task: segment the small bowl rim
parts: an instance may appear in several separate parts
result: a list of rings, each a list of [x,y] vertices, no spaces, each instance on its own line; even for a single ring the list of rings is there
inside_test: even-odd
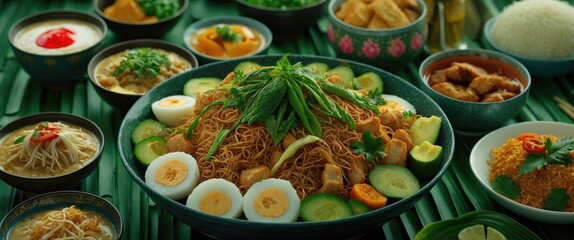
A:
[[[420,12],[420,16],[416,20],[409,23],[403,26],[395,28],[381,29],[371,29],[354,26],[346,23],[340,20],[335,14],[335,8],[340,6],[344,0],[330,0],[328,7],[328,17],[331,21],[347,31],[358,31],[365,32],[370,34],[383,32],[386,33],[394,33],[403,31],[417,25],[422,21],[425,21],[428,10],[428,8],[424,0],[416,0],[419,4]]]
[[[321,5],[330,0],[318,0],[317,2],[308,5],[289,8],[276,8],[263,6],[251,3],[244,0],[237,0],[235,1],[247,7],[264,11],[275,12],[291,12],[312,8]]]
[[[529,94],[532,83],[531,75],[526,67],[519,61],[510,56],[500,52],[486,49],[455,49],[451,50],[448,50],[437,52],[425,58],[419,66],[419,72],[418,70],[419,77],[417,78],[419,82],[424,88],[429,89],[435,92],[446,99],[459,103],[477,105],[492,105],[500,103],[512,101],[525,94]],[[425,80],[423,73],[426,68],[422,67],[427,66],[439,60],[451,58],[453,56],[445,56],[445,55],[457,54],[454,56],[476,56],[475,54],[487,55],[488,56],[493,57],[518,71],[522,70],[527,75],[523,76],[526,82],[526,85],[522,91],[514,97],[500,101],[494,102],[475,102],[456,99],[445,95],[431,88]],[[518,65],[521,69],[516,69],[512,64]],[[484,56],[478,56],[482,58]]]
[[[483,27],[483,33],[486,40],[495,50],[508,55],[515,58],[524,60],[528,61],[537,62],[556,63],[568,61],[574,61],[574,56],[563,58],[548,59],[546,58],[538,58],[526,56],[524,56],[520,54],[513,53],[506,50],[502,49],[495,44],[491,39],[491,35],[492,27],[498,17],[499,16],[494,16],[487,20]]]
[[[8,31],[8,40],[10,45],[27,54],[36,57],[59,57],[71,55],[81,54],[87,52],[92,48],[103,42],[106,38],[109,29],[107,25],[104,20],[100,16],[92,14],[86,11],[70,9],[54,9],[50,10],[45,10],[29,15],[22,17],[12,24]],[[61,54],[50,54],[52,55],[34,53],[27,51],[16,46],[14,42],[14,38],[18,32],[15,32],[16,28],[24,22],[27,21],[32,21],[31,23],[26,25],[27,26],[33,23],[37,23],[46,20],[40,17],[61,14],[71,14],[80,15],[85,17],[90,18],[98,22],[102,25],[102,29],[101,27],[94,24],[102,33],[101,39],[88,47],[80,51]],[[58,19],[69,19],[78,20],[72,18],[61,17]],[[87,22],[82,20],[78,21]]]
[[[159,20],[159,18],[157,22],[147,23],[137,23],[118,20],[112,18],[108,18],[104,13],[103,10],[98,7],[98,3],[103,0],[93,0],[92,5],[93,8],[97,15],[98,15],[104,19],[113,22],[120,24],[126,25],[139,26],[147,26],[151,25],[158,24],[169,21],[175,18],[179,17],[185,12],[186,12],[189,6],[189,1],[191,0],[180,0],[184,3],[178,11],[170,17]],[[106,5],[104,8],[107,7]]]
[[[14,120],[0,128],[0,133],[9,127],[21,124],[21,122],[38,122],[36,121],[31,121],[36,118],[42,119],[49,118],[68,118],[72,119],[76,121],[82,122],[92,127],[98,131],[96,132],[83,128],[88,132],[94,135],[97,141],[100,137],[101,139],[98,149],[96,153],[85,165],[80,168],[70,172],[60,175],[45,177],[31,177],[16,175],[1,168],[0,169],[1,172],[6,174],[11,177],[26,180],[36,181],[48,179],[59,179],[68,177],[76,173],[91,164],[99,158],[103,152],[105,143],[105,137],[102,130],[96,123],[89,119],[85,117],[69,113],[59,112],[41,112],[34,114],[28,115]],[[79,125],[74,122],[62,120],[60,121],[77,125]],[[24,124],[24,126],[31,125],[29,124]],[[0,140],[4,140],[4,136]],[[7,135],[13,132],[8,132]]]
[[[118,208],[114,204],[103,197],[92,193],[82,191],[70,190],[60,190],[62,191],[57,191],[40,194],[32,197],[21,202],[15,206],[8,212],[6,214],[0,222],[0,226],[2,226],[9,223],[7,217],[11,214],[17,209],[30,203],[38,200],[42,198],[53,197],[57,197],[63,195],[71,195],[69,196],[80,195],[85,196],[96,199],[102,201],[106,205],[112,210],[111,214],[117,216],[119,221],[117,225],[110,221],[111,224],[117,234],[115,239],[120,239],[123,232],[124,225],[124,221],[122,216]],[[28,212],[36,208],[45,206],[45,204],[40,205],[35,205],[31,208],[27,210],[22,212],[21,214]],[[47,202],[48,204],[55,205],[63,204],[65,202]],[[69,202],[72,203],[78,203],[76,202]]]
[[[198,61],[195,55],[186,49],[174,43],[163,40],[157,39],[133,39],[116,43],[112,45],[107,47],[96,54],[91,58],[88,64],[87,69],[87,73],[89,80],[101,90],[109,93],[121,95],[121,96],[140,97],[145,94],[132,94],[116,92],[101,86],[97,80],[93,75],[93,71],[89,71],[92,66],[96,67],[99,61],[97,63],[94,61],[102,55],[108,54],[110,56],[116,53],[129,49],[130,48],[121,48],[122,46],[127,45],[140,43],[142,44],[146,43],[155,44],[161,44],[170,45],[175,48],[178,48],[185,52],[189,53],[194,62],[190,62],[191,67],[188,71],[192,69],[197,68],[199,65]],[[115,48],[122,49],[122,50],[109,53],[108,52]],[[168,80],[167,78],[164,82]]]
[[[547,215],[549,214],[559,218],[563,217],[567,217],[570,219],[562,224],[569,224],[574,223],[574,212],[558,211],[549,210],[537,208],[516,202],[493,190],[487,179],[483,179],[479,173],[476,164],[479,161],[487,162],[487,159],[478,159],[476,156],[478,151],[482,151],[478,148],[484,143],[490,141],[492,137],[507,131],[511,131],[525,128],[532,129],[531,132],[537,132],[537,129],[541,126],[547,126],[555,128],[560,128],[567,127],[574,131],[574,124],[551,121],[528,121],[526,122],[522,122],[509,125],[496,129],[487,134],[478,140],[471,150],[469,157],[469,165],[474,177],[487,191],[495,200],[505,207],[512,211],[515,212],[515,209],[521,209],[532,212],[531,216],[536,216],[531,219],[537,219],[537,221],[543,222],[536,217],[541,215],[539,214]],[[520,213],[516,212],[517,214],[527,217]],[[512,207],[506,207],[508,205]],[[558,223],[556,220],[554,223]]]
[[[261,53],[269,48],[273,40],[273,34],[267,26],[261,22],[252,18],[240,16],[227,16],[225,17],[212,17],[199,20],[189,25],[185,30],[183,36],[183,40],[185,47],[191,51],[192,53],[204,58],[209,59],[212,61],[221,61],[244,58],[247,57],[260,54]],[[265,44],[256,51],[250,54],[234,58],[220,58],[201,53],[191,46],[190,39],[194,33],[206,27],[196,27],[199,25],[209,24],[207,27],[212,26],[219,24],[231,24],[240,24],[245,25],[245,23],[262,29],[265,31],[260,31],[255,29],[261,36],[265,38]]]

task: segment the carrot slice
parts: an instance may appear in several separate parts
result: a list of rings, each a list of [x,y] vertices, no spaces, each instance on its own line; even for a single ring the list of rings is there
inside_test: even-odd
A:
[[[352,188],[350,194],[350,198],[360,201],[366,205],[370,208],[374,210],[375,209],[381,208],[385,206],[387,202],[387,197],[386,197],[375,189],[375,188],[368,184],[364,183],[356,183]]]

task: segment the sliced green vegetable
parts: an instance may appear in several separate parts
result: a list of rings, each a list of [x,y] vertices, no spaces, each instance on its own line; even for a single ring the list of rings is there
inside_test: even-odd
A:
[[[249,61],[242,61],[244,62],[240,62],[234,69],[234,72],[240,72],[245,75],[250,73],[261,68],[261,65],[257,63]]]
[[[353,85],[354,89],[362,91],[369,92],[374,91],[378,93],[383,93],[383,82],[381,78],[376,73],[372,72],[366,72],[353,80]]]
[[[407,162],[407,167],[420,179],[427,179],[435,175],[438,170],[439,170],[442,158],[442,147],[437,145],[432,144],[428,141],[424,141],[421,145],[415,145],[409,153],[409,156]]]
[[[302,200],[300,207],[300,218],[304,221],[308,222],[323,221],[334,220],[353,216],[353,211],[350,205],[342,198],[334,194],[330,193],[317,193],[309,196]]]
[[[169,59],[166,54],[164,54],[157,50],[147,47],[137,47],[129,50],[121,56],[122,60],[120,62],[119,66],[114,70],[114,75],[117,76],[127,71],[131,71],[136,74],[138,78],[143,78],[148,77],[155,78],[159,73],[161,69],[161,66],[165,66],[169,67],[170,63]]]
[[[202,93],[215,89],[217,86],[221,81],[220,79],[211,77],[204,77],[202,78],[194,78],[189,80],[184,84],[183,89],[183,93],[188,96],[195,97],[200,93]]]
[[[305,66],[306,67],[310,69],[315,73],[321,76],[323,76],[328,70],[329,72],[330,67],[326,64],[322,62],[312,62],[314,63],[310,63]]]
[[[372,186],[378,191],[387,197],[392,198],[401,199],[406,198],[416,193],[420,189],[420,185],[417,179],[409,169],[395,164],[384,164],[375,166],[369,173],[369,180]]]
[[[158,157],[163,155],[167,153],[167,140],[160,136],[153,136],[146,138],[135,145],[134,150],[134,154],[137,160],[143,165],[147,167],[154,160]]]
[[[371,210],[367,205],[356,199],[349,199],[348,202],[352,210],[353,214],[353,215],[357,215],[365,213],[371,211]]]
[[[426,141],[434,145],[438,137],[440,130],[441,122],[441,118],[437,116],[432,116],[430,117],[420,117],[414,121],[410,128],[410,135],[414,145],[419,145]]]
[[[304,137],[299,139],[298,139],[289,145],[287,148],[280,157],[280,158],[271,170],[271,176],[273,176],[277,171],[284,161],[295,154],[299,148],[300,148],[305,145],[316,141],[321,140],[321,139],[313,135],[308,135]]]
[[[458,239],[458,234],[463,229],[478,224],[482,224],[496,229],[508,239],[535,240],[541,239],[529,229],[519,223],[510,217],[497,212],[486,210],[479,210],[466,213],[456,218],[449,219],[426,224],[423,229],[417,233],[414,240],[433,240]]]
[[[153,136],[157,136],[161,135],[165,132],[166,128],[166,126],[158,121],[153,119],[146,119],[138,124],[134,129],[131,134],[131,139],[134,144],[138,143],[146,138]]]
[[[345,66],[341,65],[343,66],[338,66],[327,71],[326,74],[328,76],[334,75],[338,75],[340,77],[346,88],[351,88],[353,85],[353,80],[355,77],[353,70],[348,66]]]

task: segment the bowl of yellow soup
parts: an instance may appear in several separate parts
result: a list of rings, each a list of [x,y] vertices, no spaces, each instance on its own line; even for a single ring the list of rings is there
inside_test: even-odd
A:
[[[184,32],[183,40],[186,47],[195,54],[200,62],[204,63],[241,58],[259,54],[265,54],[273,40],[273,35],[267,26],[260,22],[250,18],[235,16],[229,17],[217,17],[200,20],[190,25]]]
[[[85,80],[85,68],[92,57],[101,50],[107,31],[107,25],[101,18],[82,11],[66,10],[50,10],[27,16],[17,21],[11,27],[8,34],[9,43],[19,64],[31,76],[31,81],[49,88],[57,88],[70,87]]]
[[[127,111],[138,98],[154,87],[177,75],[196,67],[198,65],[196,57],[186,49],[172,43],[160,40],[148,39],[139,39],[121,42],[111,46],[103,50],[91,59],[87,69],[90,81],[102,99],[112,106],[123,111]]]
[[[123,231],[123,221],[118,210],[112,203],[101,197],[90,193],[75,191],[57,191],[36,196],[25,201],[19,204],[15,207],[5,216],[0,224],[0,234],[2,238],[7,240],[28,239],[60,239],[104,239],[109,240],[120,239]]]
[[[46,112],[27,116],[16,120],[6,125],[0,129],[0,178],[13,187],[28,193],[35,194],[67,189],[74,189],[98,166],[101,153],[104,147],[104,136],[98,125],[86,118],[71,114]]]
[[[142,1],[140,0],[93,0],[93,8],[96,14],[104,19],[106,23],[113,32],[119,39],[160,38],[170,31],[179,21],[185,13],[189,5],[189,0]]]

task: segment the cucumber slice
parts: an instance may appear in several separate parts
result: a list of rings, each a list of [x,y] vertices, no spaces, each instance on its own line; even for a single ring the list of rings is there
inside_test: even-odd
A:
[[[338,219],[353,216],[353,212],[351,206],[342,198],[334,194],[325,192],[323,193],[318,193],[311,195],[307,197],[301,202],[300,209],[300,218],[304,221],[310,222],[311,221],[325,221]]]
[[[317,74],[322,76],[330,69],[328,65],[322,62],[313,62],[304,66],[310,69]]]
[[[382,165],[378,165],[371,170],[369,174],[369,181],[377,191],[390,198],[402,199],[410,196],[416,193],[420,189],[420,185],[417,179],[410,170],[405,167],[393,164],[386,164]]]
[[[152,136],[147,138],[146,138],[135,145],[134,152],[135,157],[140,163],[146,167],[154,160],[158,157],[163,155],[167,153],[167,140],[160,136]]]
[[[364,92],[368,93],[372,91],[376,91],[376,93],[383,93],[383,82],[382,80],[376,73],[372,72],[368,72],[361,75],[353,80],[354,89]]]
[[[216,88],[216,87],[221,81],[220,79],[211,77],[207,77],[203,78],[196,78],[188,80],[184,85],[183,90],[184,95],[195,97],[200,93],[203,93]]]
[[[435,145],[425,140],[421,145],[414,146],[410,152],[409,157],[407,161],[407,167],[420,179],[426,179],[432,177],[439,169],[443,153],[441,146]]]
[[[367,205],[356,199],[349,199],[348,202],[352,209],[354,215],[356,215],[364,213],[371,211],[371,210]]]
[[[166,130],[166,126],[158,121],[157,121],[153,119],[146,119],[138,124],[134,129],[131,134],[131,139],[134,144],[136,144],[148,137],[160,135]]]
[[[244,62],[240,62],[234,69],[234,72],[242,72],[244,75],[261,68],[260,64],[254,62],[248,61],[242,61]]]
[[[347,88],[351,88],[352,84],[352,82],[355,76],[353,70],[348,66],[338,66],[336,67],[331,69],[326,72],[327,77],[328,76],[335,75],[339,75],[339,76]]]
[[[434,145],[438,137],[440,130],[441,122],[441,118],[436,116],[432,116],[430,117],[420,117],[414,121],[410,128],[410,135],[414,145],[419,145],[426,141]]]

